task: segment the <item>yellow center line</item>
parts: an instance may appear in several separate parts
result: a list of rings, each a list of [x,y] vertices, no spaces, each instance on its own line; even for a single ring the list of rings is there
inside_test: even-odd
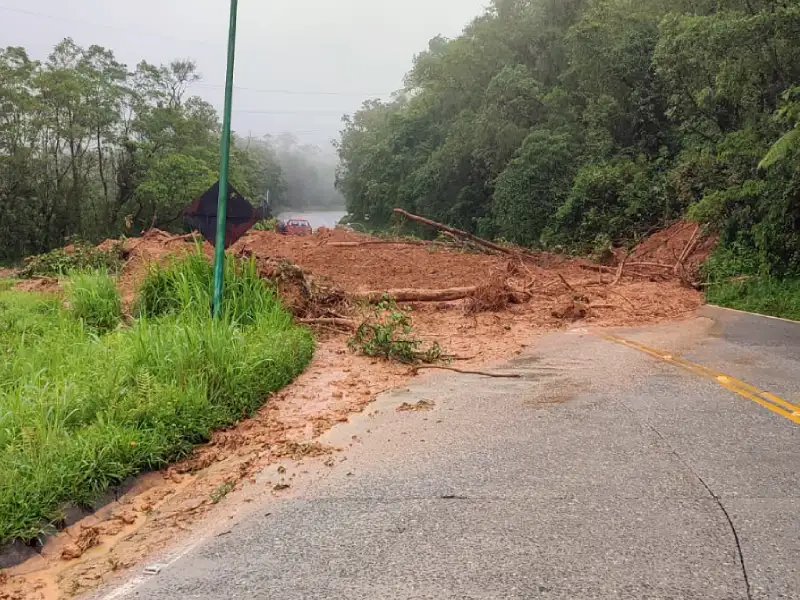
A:
[[[669,352],[653,348],[634,341],[608,334],[602,334],[601,338],[633,348],[668,363],[710,380],[714,381],[723,387],[748,399],[795,423],[800,424],[800,406],[794,404],[769,392],[763,391],[758,388],[738,379],[685,359]]]

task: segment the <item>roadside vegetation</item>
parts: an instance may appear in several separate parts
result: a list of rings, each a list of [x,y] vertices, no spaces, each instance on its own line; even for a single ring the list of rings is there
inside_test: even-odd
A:
[[[103,270],[113,273],[119,272],[123,265],[122,251],[120,246],[105,250],[83,241],[72,244],[67,248],[57,248],[45,253],[26,258],[23,266],[16,275],[23,278],[42,277],[61,277],[73,272],[82,272],[90,270]]]
[[[790,279],[780,280],[764,278],[756,278],[738,282],[731,282],[709,287],[706,299],[711,303],[726,307],[785,318],[800,321],[800,279]]]
[[[303,370],[313,353],[313,341],[307,330],[295,326],[290,315],[281,307],[273,289],[260,277],[253,263],[228,261],[223,318],[210,319],[211,264],[199,254],[151,269],[140,289],[133,320],[126,324],[114,280],[105,272],[89,272],[70,277],[66,297],[19,292],[0,285],[0,482],[0,543],[15,539],[27,540],[58,527],[68,505],[89,507],[111,487],[144,470],[155,469],[187,455],[195,444],[208,440],[212,430],[235,422],[262,406],[268,394],[284,386]]]
[[[276,231],[278,224],[278,219],[274,217],[270,218],[261,220],[254,224],[252,229],[258,231]]]

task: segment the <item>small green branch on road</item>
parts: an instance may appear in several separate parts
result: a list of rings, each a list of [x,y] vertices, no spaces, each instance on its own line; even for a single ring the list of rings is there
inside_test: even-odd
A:
[[[393,298],[387,296],[377,305],[359,327],[356,332],[348,341],[350,349],[363,355],[406,364],[433,363],[443,358],[440,346],[437,342],[426,345],[420,340],[413,337],[412,321],[408,311],[398,307]]]

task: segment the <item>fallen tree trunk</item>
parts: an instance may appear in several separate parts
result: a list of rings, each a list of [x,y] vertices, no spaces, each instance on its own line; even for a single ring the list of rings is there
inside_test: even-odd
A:
[[[580,269],[597,271],[603,273],[608,273],[615,274],[616,270],[610,267],[589,263],[582,262],[578,262],[577,265]]]
[[[353,242],[329,242],[323,245],[333,247],[356,247],[370,245],[402,245],[425,246],[432,246],[451,247],[451,244],[435,241],[413,240],[407,240],[403,241],[397,240],[392,241],[376,240],[369,240],[371,241]]]
[[[631,267],[635,267],[639,266],[644,267],[652,267],[669,269],[673,269],[674,265],[667,264],[654,262],[630,262],[625,266]]]
[[[310,325],[324,325],[355,330],[358,326],[356,322],[352,320],[343,318],[312,318],[310,319],[298,319],[297,322],[301,324]]]
[[[435,228],[453,235],[465,238],[479,245],[493,250],[502,253],[515,256],[524,256],[524,254],[514,250],[498,245],[469,233],[410,213],[402,209],[395,208],[393,212],[404,216],[409,219]]]
[[[397,289],[381,291],[370,291],[355,294],[355,298],[372,303],[376,303],[381,301],[387,296],[392,298],[398,302],[416,302],[449,301],[457,300],[469,297],[476,293],[478,286],[451,288],[435,290],[423,289]]]
[[[164,244],[170,244],[177,241],[186,241],[191,239],[193,241],[197,241],[199,237],[196,232],[192,232],[192,233],[173,236],[166,239],[161,242]]]

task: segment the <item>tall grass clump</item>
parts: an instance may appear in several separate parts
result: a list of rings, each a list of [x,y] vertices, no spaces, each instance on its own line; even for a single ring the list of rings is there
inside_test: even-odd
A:
[[[142,286],[137,306],[139,317],[128,327],[110,324],[116,309],[102,276],[79,276],[71,283],[67,309],[59,297],[7,290],[0,292],[0,459],[0,543],[15,539],[27,540],[56,528],[68,506],[91,507],[107,489],[144,470],[154,469],[187,455],[195,444],[208,440],[213,429],[232,424],[257,409],[270,393],[287,384],[302,371],[312,356],[313,342],[307,330],[295,326],[270,287],[259,278],[252,263],[231,263],[226,271],[226,306],[221,319],[210,319],[210,264],[196,255],[150,271]]]
[[[117,326],[122,320],[122,305],[120,296],[113,278],[103,271],[91,273],[80,273],[73,275],[68,287],[68,299],[71,312],[76,318],[81,320],[88,326],[101,331],[108,331]]]
[[[187,311],[194,312],[202,317],[211,313],[212,299],[213,265],[199,252],[165,265],[153,264],[140,288],[135,308],[136,316],[150,318]],[[222,312],[225,320],[244,325],[253,323],[257,316],[267,313],[275,314],[278,307],[273,290],[260,276],[253,260],[226,260],[223,277],[225,293],[223,297]],[[278,311],[288,320],[288,314]]]

